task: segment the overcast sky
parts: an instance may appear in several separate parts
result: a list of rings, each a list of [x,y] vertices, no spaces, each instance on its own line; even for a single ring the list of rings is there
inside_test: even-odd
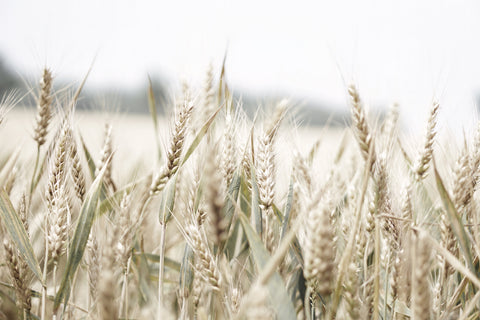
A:
[[[277,0],[209,1],[128,1],[2,0],[0,7],[0,53],[12,64],[14,70],[36,75],[45,64],[52,67],[57,75],[78,80],[84,75],[94,57],[98,54],[89,84],[122,88],[145,86],[147,73],[160,73],[172,79],[184,78],[197,83],[203,79],[208,64],[220,65],[225,51],[228,47],[227,69],[229,82],[238,90],[275,93],[321,101],[342,108],[346,104],[345,83],[356,82],[365,101],[373,105],[400,102],[405,122],[423,126],[432,97],[439,97],[443,117],[451,127],[471,126],[476,97],[480,92],[480,1],[407,0],[399,1],[281,1]]]

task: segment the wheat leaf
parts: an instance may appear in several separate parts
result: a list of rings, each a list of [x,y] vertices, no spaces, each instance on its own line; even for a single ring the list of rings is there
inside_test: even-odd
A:
[[[162,202],[160,207],[159,216],[159,223],[163,224],[168,222],[172,216],[172,214],[175,202],[176,183],[177,179],[177,174],[175,177],[168,182],[168,186],[162,194]]]
[[[286,289],[285,283],[283,281],[278,272],[274,272],[267,284],[268,289],[270,293],[270,301],[276,313],[276,319],[295,319],[296,315],[295,310]],[[270,258],[268,252],[257,234],[250,225],[247,218],[243,213],[239,213],[241,223],[249,243],[253,259],[258,269],[261,270],[265,268]]]
[[[465,232],[465,228],[457,211],[450,197],[438,172],[435,162],[433,161],[434,165],[434,169],[437,186],[439,193],[443,203],[453,231],[459,243],[464,255],[468,265],[471,271],[475,272],[475,269],[473,265],[473,261],[469,246],[467,237]]]
[[[235,209],[235,207],[234,203],[236,203],[240,189],[241,177],[240,173],[237,171],[234,175],[230,184],[227,195],[225,199],[225,204],[222,210],[224,216],[227,220],[231,220]]]
[[[194,277],[194,270],[193,266],[194,260],[194,253],[191,247],[187,243],[185,246],[184,253],[180,269],[179,285],[182,290],[186,289],[190,291],[192,290],[192,286]]]
[[[221,105],[210,118],[203,126],[200,130],[195,138],[187,150],[185,154],[185,156],[181,164],[182,165],[186,162],[191,155],[198,146],[210,127],[214,120],[216,116],[223,107],[223,105]]]
[[[252,203],[251,207],[253,220],[255,225],[255,229],[260,237],[263,237],[262,233],[263,228],[262,221],[262,214],[260,206],[259,189],[256,179],[256,176],[254,167],[252,165],[251,169],[252,191],[251,198],[252,196]]]
[[[86,145],[82,135],[80,133],[80,138],[82,145],[89,169],[90,175],[92,179],[95,177],[96,167],[95,163],[91,154],[89,151],[87,146]]]
[[[118,190],[112,195],[101,201],[99,206],[98,209],[98,215],[100,216],[111,210],[115,207],[119,205],[121,201],[125,194],[125,193],[129,194],[136,185],[136,182],[134,182]]]
[[[73,238],[69,248],[69,253],[60,287],[55,298],[54,306],[54,310],[57,310],[63,299],[65,303],[67,303],[72,281],[76,271],[82,259],[93,222],[97,211],[97,207],[102,190],[102,181],[107,165],[105,165],[92,184],[82,206]]]
[[[293,174],[289,185],[289,189],[287,197],[287,199],[284,211],[284,215],[280,239],[283,239],[288,229],[290,222],[291,217],[290,214],[293,201],[293,192],[294,186],[293,188],[294,181]]]
[[[16,247],[27,264],[36,277],[41,281],[42,277],[42,273],[37,260],[32,246],[24,226],[13,206],[8,195],[3,188],[0,192],[0,216],[6,229],[9,234],[11,239],[15,244]]]

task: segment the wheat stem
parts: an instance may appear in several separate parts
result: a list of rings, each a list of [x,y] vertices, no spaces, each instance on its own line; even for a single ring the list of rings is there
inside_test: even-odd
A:
[[[161,320],[163,315],[162,313],[162,309],[164,305],[163,281],[164,275],[164,265],[165,245],[165,241],[166,223],[164,220],[160,225],[160,243],[159,264],[159,268],[158,291],[158,305],[157,320]]]
[[[373,310],[373,319],[378,320],[380,315],[379,314],[379,310],[380,288],[380,266],[381,268],[380,261],[380,230],[379,219],[377,216],[375,219],[375,230],[374,247],[375,245],[374,252],[374,287]]]
[[[49,250],[48,239],[46,235],[45,236],[45,245],[44,264],[43,268],[42,289],[41,310],[41,320],[45,320],[46,318],[46,310],[47,288],[47,270],[48,262]],[[48,225],[45,219],[45,230],[47,230]]]
[[[119,313],[122,318],[128,319],[128,306],[129,302],[128,295],[128,276],[130,268],[131,262],[131,257],[129,257],[127,263],[126,269],[123,273],[123,280],[121,292],[121,296],[119,306]]]

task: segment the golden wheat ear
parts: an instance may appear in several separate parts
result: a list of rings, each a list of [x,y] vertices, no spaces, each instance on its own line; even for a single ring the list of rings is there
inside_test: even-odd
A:
[[[423,149],[419,155],[414,165],[414,171],[418,180],[425,180],[433,155],[433,150],[436,134],[437,133],[436,129],[437,119],[439,108],[439,102],[434,101],[431,108],[426,129],[424,141]]]
[[[23,317],[24,313],[30,314],[32,306],[31,300],[32,296],[30,288],[30,283],[31,273],[27,264],[16,248],[13,242],[9,238],[4,238],[5,259],[8,270],[13,283],[16,299],[16,305],[20,317]],[[22,195],[19,207],[18,213],[28,235],[29,233],[29,228],[28,215],[26,201],[26,196]]]
[[[177,171],[180,165],[180,160],[187,132],[189,122],[194,106],[186,103],[181,108],[176,119],[172,136],[169,148],[167,151],[167,160],[165,165],[153,181],[150,188],[150,194],[156,194],[162,191],[165,187],[168,181]]]
[[[431,264],[431,250],[427,239],[422,232],[417,232],[414,237],[412,256],[413,261],[412,266],[412,299],[413,319],[424,320],[431,319],[431,289],[429,283],[429,276]]]
[[[375,163],[375,151],[373,148],[373,136],[369,127],[365,110],[363,105],[361,101],[359,93],[355,85],[350,85],[348,89],[348,93],[350,98],[351,106],[351,111],[353,122],[353,127],[357,140],[359,144],[362,156],[366,161],[369,157],[369,153],[373,153],[372,164]]]
[[[37,112],[36,125],[34,129],[34,139],[37,143],[39,147],[45,143],[46,136],[48,132],[48,126],[50,122],[52,115],[52,103],[53,99],[52,90],[53,79],[51,71],[45,67],[40,83],[40,91],[37,103]]]

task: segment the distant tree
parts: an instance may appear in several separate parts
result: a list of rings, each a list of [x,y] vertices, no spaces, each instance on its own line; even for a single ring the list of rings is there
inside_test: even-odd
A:
[[[0,59],[0,99],[8,91],[19,87],[20,82],[18,78],[6,65],[4,60],[1,56]]]
[[[77,110],[97,110],[117,112],[142,113],[149,113],[148,88],[148,84],[138,87],[134,87],[130,89],[120,89],[113,87],[100,89],[93,87],[88,87],[83,90],[76,106]],[[159,76],[152,78],[152,86],[157,107],[158,113],[163,114],[172,106],[171,99],[168,93],[168,81]],[[63,84],[58,87],[66,87],[68,84]]]

